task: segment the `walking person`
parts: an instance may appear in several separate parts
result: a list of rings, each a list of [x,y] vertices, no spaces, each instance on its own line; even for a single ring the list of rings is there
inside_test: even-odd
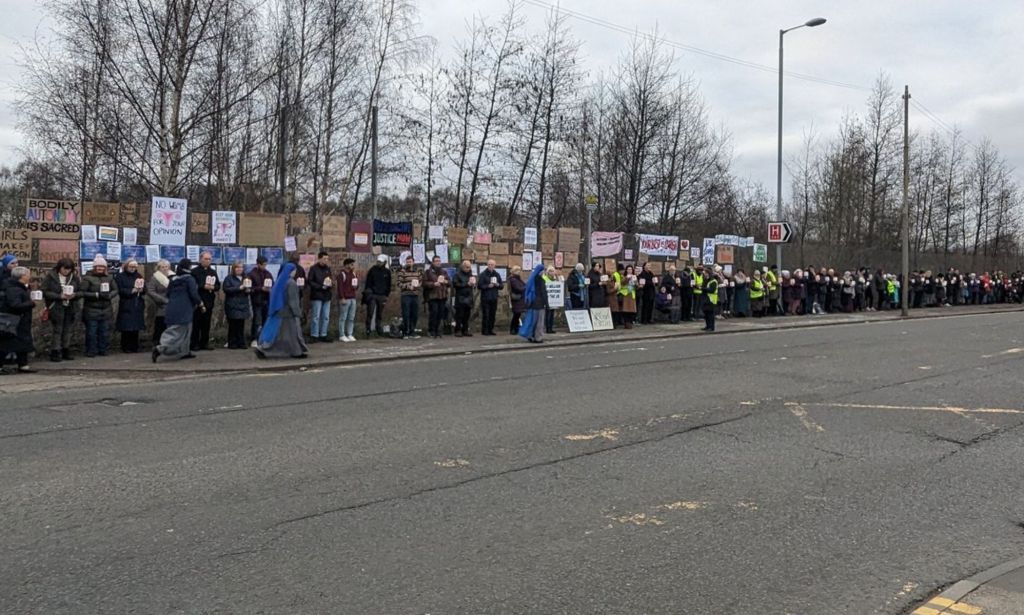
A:
[[[80,298],[79,289],[81,282],[76,270],[75,263],[67,258],[62,258],[53,269],[46,274],[41,285],[49,322],[51,327],[50,352],[50,360],[54,362],[73,359],[70,347],[71,337],[78,314]]]
[[[157,264],[153,275],[146,283],[145,299],[153,306],[154,316],[154,323],[151,338],[153,346],[159,344],[161,335],[166,328],[166,308],[168,301],[168,288],[173,275],[170,268],[170,263],[162,258]]]
[[[139,332],[145,329],[145,280],[138,271],[138,263],[133,258],[124,263],[123,270],[115,276],[119,299],[115,326],[120,335],[122,352],[130,354],[139,352]]]
[[[205,308],[196,314],[193,324],[191,346],[192,352],[211,350],[210,344],[210,333],[212,314],[216,299],[216,293],[221,289],[221,283],[218,278],[216,270],[212,265],[212,255],[208,252],[203,252],[200,256],[200,264],[192,269],[191,274],[196,279],[199,295]]]
[[[310,320],[310,342],[333,342],[328,333],[330,318],[330,311],[333,292],[333,281],[327,252],[321,251],[318,255],[317,262],[311,266],[307,276],[307,284],[309,288],[312,314]]]
[[[16,266],[0,284],[0,337],[0,368],[5,362],[9,354],[13,354],[18,373],[31,373],[35,371],[28,364],[28,354],[35,351],[32,334],[32,314],[35,304],[29,289],[31,274],[27,267]]]
[[[481,319],[482,317],[481,334],[487,336],[495,336],[494,330],[499,292],[504,285],[501,276],[496,269],[496,262],[492,259],[487,261],[486,268],[478,275],[478,288],[480,292]]]
[[[346,258],[343,262],[342,270],[338,274],[337,294],[339,299],[339,340],[343,342],[355,342],[354,332],[357,304],[356,300],[359,286],[359,279],[354,270],[355,262],[352,258]]]
[[[170,280],[167,290],[167,304],[165,312],[166,328],[163,332],[157,345],[153,348],[151,356],[152,362],[156,363],[161,356],[168,358],[189,359],[196,357],[191,351],[192,330],[195,314],[204,311],[205,307],[199,294],[197,282],[191,274],[192,262],[186,258],[178,262],[175,275]]]
[[[249,272],[248,277],[251,282],[251,290],[250,299],[252,311],[249,336],[251,345],[256,346],[259,332],[269,315],[268,310],[269,298],[273,283],[273,275],[267,268],[267,259],[262,255],[256,258],[256,266]]]
[[[543,343],[545,313],[549,307],[544,276],[545,270],[543,264],[538,264],[534,268],[525,285],[524,300],[528,309],[519,330],[519,336],[532,343]]]
[[[428,306],[429,317],[428,332],[431,338],[437,339],[441,338],[442,322],[446,303],[448,299],[450,285],[447,274],[441,265],[441,258],[435,255],[432,260],[432,265],[424,275],[424,284]]]
[[[295,279],[298,266],[289,262],[283,267],[271,293],[269,308],[270,316],[261,333],[255,353],[261,359],[280,357],[303,358],[307,356],[308,350],[302,332],[301,318],[302,314],[298,285]]]
[[[113,319],[112,300],[118,293],[113,277],[107,272],[107,262],[104,257],[97,255],[93,261],[90,271],[81,278],[81,295],[83,299],[83,308],[82,312],[86,330],[86,342],[85,357],[106,356],[109,351],[110,324]]]
[[[391,291],[392,285],[391,271],[388,266],[389,260],[388,255],[380,254],[376,262],[367,273],[363,293],[363,300],[366,307],[365,325],[367,338],[375,331],[379,338],[384,336],[383,326],[384,308]]]
[[[470,261],[464,259],[452,282],[455,294],[455,337],[472,336],[468,327],[473,304],[473,289],[477,282],[476,277],[472,272],[472,267]]]
[[[245,339],[245,322],[252,314],[250,295],[252,294],[251,280],[244,275],[244,263],[236,262],[231,267],[231,273],[223,280],[224,302],[225,315],[228,325],[228,341],[227,348],[232,349],[245,349],[247,345]]]
[[[416,267],[414,257],[409,254],[406,258],[404,267],[398,272],[398,284],[401,300],[401,306],[403,327],[402,336],[407,339],[418,339],[419,337],[416,333],[416,327],[418,322],[420,298],[422,291],[422,274]]]
[[[509,331],[510,335],[518,335],[521,325],[521,320],[526,309],[525,294],[525,283],[521,277],[521,267],[517,265],[512,267],[508,280],[509,284],[509,297],[511,313],[510,327]]]

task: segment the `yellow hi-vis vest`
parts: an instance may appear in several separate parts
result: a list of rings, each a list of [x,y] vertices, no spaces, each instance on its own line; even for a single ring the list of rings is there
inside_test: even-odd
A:
[[[770,270],[766,273],[765,277],[767,285],[769,291],[773,291],[776,289],[778,280],[776,274]]]
[[[706,295],[711,305],[718,305],[718,281],[712,278],[708,283]]]
[[[703,275],[695,271],[693,274],[693,292],[695,295],[699,295],[703,293]]]
[[[764,292],[764,284],[762,280],[754,278],[751,283],[751,287],[750,298],[755,300],[763,298]]]

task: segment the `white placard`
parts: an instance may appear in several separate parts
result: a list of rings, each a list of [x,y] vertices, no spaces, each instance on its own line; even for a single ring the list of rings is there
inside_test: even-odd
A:
[[[565,293],[565,286],[563,282],[552,281],[546,284],[546,288],[548,300],[548,309],[564,309]]]
[[[30,292],[30,296],[33,301],[41,301],[43,298],[43,294],[41,290],[34,290]]]
[[[134,285],[135,289],[140,289],[144,288],[145,283],[144,279],[140,277],[135,280]]]
[[[108,241],[106,249],[106,258],[110,260],[115,260],[120,261],[122,256],[122,245],[120,242],[112,241]]]
[[[522,256],[522,270],[525,272],[531,272],[534,266],[533,259],[533,251],[525,251]]]
[[[216,283],[217,276],[209,275],[205,277],[205,286],[212,288]]]
[[[437,244],[435,247],[435,253],[437,257],[439,257],[442,263],[447,263],[449,258],[449,246],[446,244]]]
[[[187,200],[176,198],[157,196],[152,196],[150,231],[150,241],[157,245],[186,246],[187,211]]]
[[[263,287],[266,288],[272,288],[273,284],[273,280],[269,278],[263,280]],[[268,266],[268,271],[269,269],[269,264]]]
[[[440,225],[430,225],[428,229],[428,239],[433,240],[444,240],[444,226]]]
[[[284,246],[285,250],[289,252],[293,252],[297,250],[296,239],[294,236],[286,236],[284,242]]]
[[[237,236],[237,213],[234,211],[212,211],[211,223],[212,242],[215,244],[235,244]]]
[[[100,292],[102,293],[106,293],[110,291],[110,287],[109,283],[105,282],[104,282],[100,284]]]
[[[137,228],[131,227],[125,227],[123,230],[123,244],[128,246],[132,246],[136,245],[137,241]]]
[[[81,229],[81,241],[84,243],[97,243],[97,227],[94,225],[82,225],[80,231]]]
[[[426,257],[425,244],[419,243],[414,242],[412,248],[413,258],[416,263],[421,264],[426,262]]]
[[[590,332],[594,330],[591,320],[590,314],[588,310],[566,310],[565,314],[568,326],[570,332]]]
[[[209,284],[210,278],[213,278],[214,282],[218,279],[216,278],[225,279],[229,276],[230,272],[230,265],[215,265],[214,268],[217,273],[217,278],[210,277],[209,275],[207,279]]]
[[[160,247],[156,245],[151,245],[146,245],[146,259],[147,263],[156,263],[161,260],[160,253]]]
[[[589,310],[592,323],[592,327],[594,331],[609,330],[614,330],[614,324],[611,312],[609,308],[605,307],[603,308],[592,308]]]
[[[75,293],[75,289],[73,285],[66,285],[62,287],[62,295],[66,297],[72,297]]]
[[[250,265],[255,265],[257,261],[259,254],[259,248],[246,248],[245,264]]]
[[[194,263],[192,264],[196,264],[200,258],[201,250],[200,246],[190,245],[186,247],[186,257]]]
[[[537,241],[538,229],[534,227],[525,227],[524,230],[524,246],[532,248],[536,247]]]
[[[252,282],[251,278],[247,277],[245,277],[242,281],[242,287],[246,289],[250,289],[252,286]]]

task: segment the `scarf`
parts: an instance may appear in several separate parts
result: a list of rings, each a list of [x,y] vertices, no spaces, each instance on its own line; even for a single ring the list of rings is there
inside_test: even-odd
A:
[[[155,279],[162,287],[166,288],[169,284],[169,279],[166,275],[159,271],[156,271],[153,275],[153,279]]]

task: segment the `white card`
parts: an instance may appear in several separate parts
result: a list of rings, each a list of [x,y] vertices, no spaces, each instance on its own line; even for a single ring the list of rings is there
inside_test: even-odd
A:
[[[100,292],[104,293],[109,292],[110,288],[109,283],[104,282],[100,284]]]

